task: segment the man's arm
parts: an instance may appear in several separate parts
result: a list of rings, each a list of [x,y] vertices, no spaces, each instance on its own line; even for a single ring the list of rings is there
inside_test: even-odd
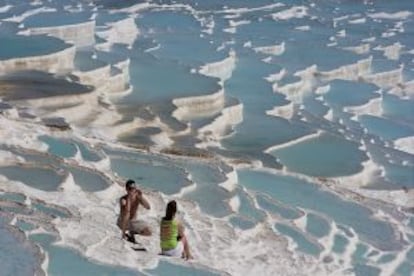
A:
[[[149,210],[151,208],[149,203],[143,195],[143,194],[139,189],[138,193],[138,197],[139,203],[143,205],[145,208]]]
[[[122,238],[126,238],[126,232],[129,220],[130,214],[130,203],[125,198],[121,198],[120,200],[121,210],[121,224]]]

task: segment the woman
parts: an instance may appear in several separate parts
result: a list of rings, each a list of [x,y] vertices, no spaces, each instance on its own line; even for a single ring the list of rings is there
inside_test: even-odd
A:
[[[181,256],[187,260],[192,258],[189,247],[188,242],[184,233],[184,229],[181,223],[176,220],[175,217],[177,210],[177,205],[175,200],[168,202],[166,209],[166,214],[164,218],[162,218],[160,228],[160,244],[163,255],[172,256]]]

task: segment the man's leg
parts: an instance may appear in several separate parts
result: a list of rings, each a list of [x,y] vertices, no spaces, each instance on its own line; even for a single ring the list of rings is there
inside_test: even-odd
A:
[[[137,243],[135,239],[134,234],[133,232],[129,231],[129,233],[125,235],[127,236],[127,241],[128,241],[132,243]]]
[[[149,227],[145,227],[137,234],[145,236],[151,236],[152,234],[152,233]]]
[[[145,236],[151,236],[152,234],[152,232],[150,228],[145,222],[141,220],[136,220],[138,221],[131,221],[131,231],[133,231],[135,235],[136,234],[137,234]]]

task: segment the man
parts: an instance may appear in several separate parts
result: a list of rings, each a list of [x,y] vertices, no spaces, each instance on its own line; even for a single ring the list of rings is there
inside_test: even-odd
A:
[[[146,236],[150,236],[152,234],[150,228],[141,220],[136,220],[139,205],[142,205],[145,209],[150,209],[150,205],[143,195],[141,191],[137,188],[134,180],[128,180],[125,185],[126,191],[128,193],[120,198],[120,215],[118,219],[117,225],[121,228],[122,232],[122,238],[134,243],[135,243],[135,239],[134,235],[137,234]]]

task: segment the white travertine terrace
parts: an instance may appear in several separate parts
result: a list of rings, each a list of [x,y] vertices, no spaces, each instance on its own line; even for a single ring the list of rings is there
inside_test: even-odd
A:
[[[365,114],[363,115],[381,116],[383,112],[382,109],[382,97],[378,97],[378,98],[371,99],[369,102],[363,105],[359,106],[351,106],[353,107],[348,106],[344,108],[344,111],[354,114],[359,115]]]
[[[372,83],[382,88],[387,88],[396,86],[402,83],[403,79],[402,75],[403,67],[399,67],[401,68],[384,72],[369,74],[362,77],[364,81]]]
[[[224,135],[227,127],[236,125],[243,121],[243,106],[240,102],[238,104],[226,107],[222,110],[219,116],[214,119],[211,123],[199,129],[199,133],[211,133],[215,139],[220,139],[222,135]]]
[[[129,17],[122,20],[116,22],[108,23],[107,25],[109,28],[102,30],[97,30],[96,32],[97,36],[103,38],[111,43],[119,43],[123,44],[130,45],[134,42],[139,34],[139,30],[135,23],[134,18]]]
[[[384,56],[389,59],[392,60],[398,60],[400,57],[401,51],[403,48],[403,46],[399,43],[394,43],[394,44],[387,46],[378,46],[373,50],[379,50],[384,52]]]
[[[224,90],[222,89],[210,95],[187,97],[175,99],[171,102],[178,108],[173,112],[173,116],[179,120],[185,120],[192,117],[199,115],[203,113],[210,114],[214,110],[217,112],[221,110],[224,106],[225,101],[225,97]]]
[[[64,117],[73,130],[61,133],[70,137],[76,135],[94,143],[112,143],[119,146],[118,135],[146,128],[157,128],[158,132],[148,136],[156,145],[148,149],[157,151],[165,147],[174,146],[180,135],[193,135],[195,131],[201,142],[195,145],[196,149],[215,145],[222,150],[228,150],[219,142],[235,126],[243,121],[243,103],[227,104],[223,84],[230,78],[237,65],[236,53],[231,50],[228,57],[201,67],[199,73],[216,78],[222,90],[206,92],[200,96],[173,99],[172,103],[177,107],[172,115],[188,126],[180,132],[176,131],[148,108],[149,119],[131,116],[126,118],[119,113],[113,100],[117,100],[133,90],[129,83],[129,58],[116,62],[107,62],[88,70],[74,70],[75,49],[93,45],[95,50],[104,49],[110,52],[114,43],[122,43],[131,46],[138,33],[134,20],[136,13],[150,5],[162,10],[166,7],[178,10],[183,9],[194,13],[190,5],[173,4],[164,6],[145,3],[122,10],[131,13],[129,18],[107,24],[99,31],[92,28],[94,21],[66,26],[30,29],[26,34],[45,33],[67,41],[72,41],[75,45],[56,53],[0,61],[0,75],[9,71],[33,69],[55,73],[68,73],[76,78],[66,75],[68,81],[91,87],[89,93],[24,100],[24,104],[39,110],[35,116]],[[195,258],[189,266],[199,263],[233,275],[247,274],[252,275],[337,275],[353,273],[353,257],[362,241],[351,227],[343,254],[333,255],[336,234],[343,234],[333,219],[329,218],[331,230],[328,236],[309,240],[324,247],[320,256],[315,259],[302,255],[294,238],[290,238],[274,229],[275,223],[286,222],[278,216],[265,211],[265,220],[249,230],[241,230],[230,223],[228,219],[218,219],[204,213],[197,204],[182,197],[197,189],[200,183],[194,183],[173,196],[179,198],[183,205],[185,223],[190,225],[188,232]],[[18,192],[75,210],[79,216],[69,219],[56,219],[51,223],[57,230],[60,239],[57,244],[75,249],[92,260],[116,266],[120,265],[141,270],[155,268],[162,259],[157,255],[159,244],[156,239],[143,240],[149,252],[139,255],[128,248],[128,243],[120,240],[118,227],[114,224],[117,214],[114,207],[124,191],[119,185],[112,185],[105,190],[94,193],[86,193],[78,185],[71,174],[67,176],[59,191],[48,193],[0,177],[0,183],[6,190]],[[304,99],[309,96],[325,109],[324,95],[329,91],[331,85],[328,81],[340,79],[372,83],[383,89],[380,93],[397,95],[402,100],[413,99],[414,81],[404,82],[403,67],[384,72],[372,72],[371,57],[327,71],[319,71],[316,64],[294,74],[285,68],[265,79],[272,84],[273,92],[281,93],[290,103],[265,111],[267,115],[282,117],[295,123],[299,120],[313,122],[311,117],[302,116],[307,111]],[[412,206],[413,192],[361,190],[362,186],[371,183],[373,179],[384,177],[386,169],[369,157],[360,173],[331,181],[325,180],[320,189],[350,188],[352,197],[354,192],[408,207]],[[36,139],[41,135],[55,135],[49,128],[38,124],[41,118],[24,120],[16,106],[3,112],[0,119],[0,137],[16,146],[46,151],[45,146]],[[359,106],[344,107],[341,111],[329,109],[317,119],[326,119],[342,125],[336,130],[349,139],[347,121],[339,115],[348,111],[352,121],[359,115],[382,115],[383,95]],[[218,186],[231,193],[227,203],[233,212],[243,211],[245,202],[238,192],[244,189],[238,178],[238,173],[233,167]],[[148,196],[154,206],[151,211],[144,211],[143,217],[157,230],[159,215],[168,198],[160,192],[148,191]],[[112,171],[110,156],[98,165],[83,160],[79,148],[76,156],[67,160],[87,167],[92,166],[117,181],[119,176]],[[316,3],[308,11],[306,7],[294,7],[271,14],[276,21],[307,17]],[[412,153],[413,137],[404,137],[387,142],[386,146],[403,154]],[[280,144],[268,147],[265,152],[294,146],[310,139],[316,139],[323,133],[317,124],[318,131]],[[279,45],[253,48],[251,54],[259,56],[283,54],[289,43]],[[382,269],[381,274],[391,275],[402,261],[397,255],[396,261],[377,265]],[[344,49],[360,54],[368,54],[375,41],[366,39],[365,44]],[[307,234],[312,234],[305,228],[311,224],[306,214],[293,221],[295,228]],[[401,58],[401,47],[392,45],[383,49],[385,56],[392,60]],[[372,19],[397,19],[411,14],[371,14]],[[366,19],[346,15],[341,19],[352,24],[364,24]],[[235,20],[245,12],[249,15],[253,9],[236,9],[233,14],[224,15]],[[204,117],[200,129],[190,129],[191,124],[185,121]],[[375,138],[368,142],[357,142],[361,152],[369,151],[369,143],[378,143]],[[236,47],[237,39],[221,43],[217,50]],[[238,26],[255,22],[230,20],[231,32],[235,31]],[[260,160],[246,160],[249,165],[241,164],[234,166],[263,167]],[[342,36],[353,34],[341,25],[335,32]],[[285,5],[277,3],[259,8],[269,13],[269,9]],[[0,151],[0,161],[25,161],[14,160]],[[257,195],[251,193],[252,204],[259,210]],[[164,45],[159,43],[156,48],[146,49],[156,54]],[[382,252],[368,259],[377,261],[386,254]],[[207,26],[213,35],[214,22],[213,18]],[[330,267],[344,267],[348,270],[330,271]],[[261,60],[271,63],[278,58],[267,57]],[[313,26],[296,27],[300,30],[313,30]],[[98,45],[94,44],[94,34],[100,36]],[[77,12],[85,7],[67,7]],[[335,38],[333,46],[341,44],[341,39]],[[280,174],[291,173],[286,166]],[[392,226],[401,227],[400,223],[389,222]],[[244,42],[245,47],[251,47],[253,42]],[[218,153],[211,162],[216,162],[220,157]],[[411,166],[410,161],[404,161],[403,166]],[[375,249],[369,245],[367,255]],[[368,135],[368,127],[360,130]],[[45,272],[48,268],[47,260],[43,267]],[[301,179],[307,176],[292,174]],[[60,27],[67,29],[73,29],[65,33]],[[274,45],[274,40],[264,45]],[[332,261],[323,257],[333,257]]]
[[[0,74],[10,73],[14,71],[31,70],[40,70],[48,72],[54,73],[71,70],[73,67],[73,59],[75,56],[75,47],[70,47],[59,52],[50,54],[33,57],[26,57],[16,58],[0,61]]]
[[[125,83],[129,83],[130,78],[129,71],[130,60],[129,58],[122,61],[116,62],[118,63],[113,64],[113,66],[121,70]]]
[[[405,138],[401,138],[394,141],[394,145],[395,145],[397,149],[401,150],[414,155],[414,137],[403,137]]]
[[[310,79],[300,79],[299,81],[287,84],[283,86],[279,87],[277,83],[273,84],[272,88],[274,92],[276,92],[284,94],[289,101],[296,103],[302,103],[304,97],[306,92],[310,92],[312,87],[312,83]]]
[[[279,45],[265,46],[259,47],[255,47],[253,48],[255,52],[272,55],[278,56],[283,54],[285,50],[285,42],[283,42]]]
[[[125,72],[124,70],[118,69],[116,66],[115,69],[113,67],[112,71],[118,70],[117,71],[116,73],[112,72],[111,76],[109,76],[107,85],[108,87],[108,92],[115,92],[111,94],[114,96],[116,96],[121,93],[124,94],[120,91],[127,92],[126,89],[128,90],[130,89],[127,89],[129,85],[129,77]]]
[[[295,113],[294,104],[291,102],[283,106],[276,106],[272,108],[274,109],[268,110],[267,109],[266,114],[272,116],[277,116],[282,117],[288,119],[292,118],[292,117]]]
[[[294,18],[302,18],[307,16],[308,14],[308,8],[304,6],[296,6],[273,14],[271,15],[274,20],[288,20]]]
[[[366,54],[370,52],[371,45],[367,43],[365,43],[358,46],[345,47],[342,49],[347,50],[353,52],[357,54]]]
[[[65,41],[73,43],[77,47],[83,47],[93,45],[95,42],[95,20],[89,21],[76,24],[59,26],[41,27],[33,27],[24,32],[31,35],[42,34],[48,34],[55,37],[59,38]]]
[[[366,75],[371,72],[372,57],[368,57],[370,58],[360,60],[356,63],[347,65],[344,65],[330,71],[326,71],[320,72],[322,78],[325,80],[341,79],[348,80],[358,80],[359,77]]]
[[[97,87],[101,86],[106,83],[108,79],[110,76],[111,70],[110,65],[108,65],[88,71],[75,71],[74,74],[79,77],[79,81],[84,84],[89,85],[91,85]]]
[[[199,73],[200,73],[207,76],[219,78],[223,82],[228,79],[232,76],[232,73],[235,68],[237,59],[236,53],[234,51],[230,51],[228,57],[220,61],[211,63],[205,65],[200,68]]]
[[[14,71],[31,70],[39,70],[54,73],[69,71],[73,68],[74,64],[73,62],[75,54],[75,46],[70,47],[57,52],[43,55],[35,56],[14,58],[5,60],[0,60],[0,74],[4,74],[9,73]]]

